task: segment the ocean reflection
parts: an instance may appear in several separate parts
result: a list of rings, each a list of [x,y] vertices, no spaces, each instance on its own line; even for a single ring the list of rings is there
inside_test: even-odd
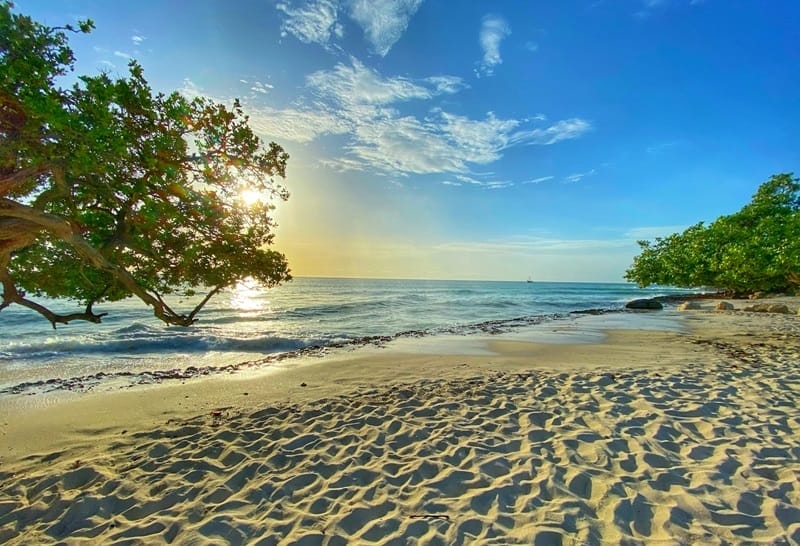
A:
[[[266,298],[266,292],[256,280],[248,278],[238,282],[231,292],[230,304],[234,309],[244,312],[249,312],[262,311],[269,307],[269,302]]]

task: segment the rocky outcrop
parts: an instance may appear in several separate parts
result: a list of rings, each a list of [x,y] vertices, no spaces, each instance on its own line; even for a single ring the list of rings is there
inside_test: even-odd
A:
[[[702,309],[701,305],[695,301],[691,300],[690,301],[686,301],[680,304],[677,309],[679,311],[694,310],[698,310]]]
[[[730,303],[726,301],[721,301],[716,305],[714,310],[717,311],[732,311],[735,309],[733,304]]]
[[[636,299],[638,300],[633,300],[627,303],[625,307],[628,309],[637,310],[659,310],[663,309],[663,305],[659,302],[653,299]]]

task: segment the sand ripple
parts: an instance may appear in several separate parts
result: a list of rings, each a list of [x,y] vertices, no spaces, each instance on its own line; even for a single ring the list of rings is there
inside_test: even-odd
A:
[[[678,369],[632,369],[621,371],[503,373],[452,382],[430,381],[371,390],[299,406],[269,407],[245,416],[229,408],[186,422],[171,422],[160,429],[97,439],[80,458],[55,452],[6,467],[0,476],[0,542],[15,544],[64,543],[285,544],[311,545],[378,544],[657,544],[800,543],[800,365],[797,344],[729,344],[697,340],[710,351],[702,363]]]

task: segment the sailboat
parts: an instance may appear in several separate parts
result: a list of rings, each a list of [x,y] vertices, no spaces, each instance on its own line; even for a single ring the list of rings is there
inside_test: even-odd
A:
[[[530,275],[527,279],[526,283],[533,283],[531,276]]]

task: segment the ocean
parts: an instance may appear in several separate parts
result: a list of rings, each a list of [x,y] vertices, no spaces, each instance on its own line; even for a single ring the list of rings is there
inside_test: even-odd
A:
[[[132,299],[96,306],[95,312],[108,312],[101,325],[76,322],[53,329],[40,315],[15,305],[0,312],[0,392],[9,392],[21,384],[73,378],[81,385],[80,378],[102,375],[150,376],[151,372],[203,369],[206,374],[246,361],[275,358],[307,351],[311,348],[377,343],[388,339],[408,337],[491,335],[500,332],[523,332],[533,324],[567,318],[571,312],[589,309],[620,310],[631,299],[684,292],[677,289],[656,288],[642,289],[623,283],[567,283],[299,278],[268,291],[245,283],[212,299],[199,317],[201,321],[190,327],[168,326],[158,321],[140,301]],[[63,313],[79,310],[74,303],[50,301],[50,305]]]

